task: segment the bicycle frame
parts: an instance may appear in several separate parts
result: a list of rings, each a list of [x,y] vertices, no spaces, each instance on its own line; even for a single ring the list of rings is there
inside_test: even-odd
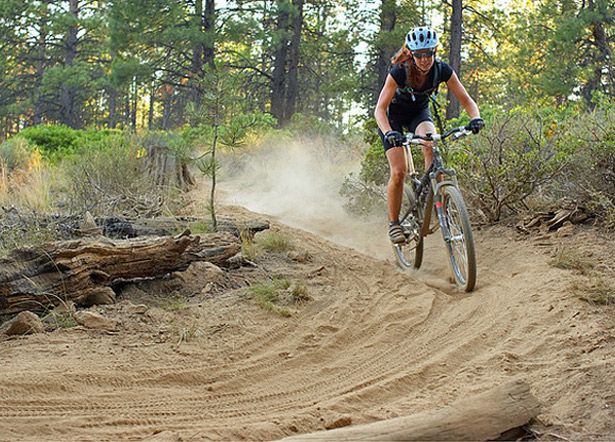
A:
[[[455,139],[470,134],[468,127],[459,127],[442,134],[428,134],[424,136],[410,135],[403,143],[408,182],[404,186],[404,194],[401,199],[408,203],[399,221],[406,238],[405,242],[392,245],[398,264],[403,269],[420,268],[424,251],[423,238],[440,228],[449,257],[449,265],[458,287],[468,292],[473,290],[476,282],[476,258],[469,216],[459,188],[455,169],[445,167],[437,142],[451,136]],[[432,142],[433,162],[420,179],[415,167],[411,149],[411,144],[423,144],[423,140]],[[437,222],[432,222],[433,212],[437,218]]]
[[[411,144],[421,144],[413,140],[404,144],[404,154],[406,165],[407,176],[411,181],[412,186],[415,193],[418,197],[417,206],[423,210],[423,218],[420,233],[422,237],[424,237],[435,232],[438,228],[444,225],[441,221],[441,208],[439,208],[438,201],[434,201],[434,195],[439,196],[435,199],[439,200],[440,196],[440,188],[444,186],[451,185],[458,188],[458,183],[455,170],[451,168],[445,168],[439,148],[434,144],[432,149],[433,155],[432,164],[419,180],[415,167],[411,149]],[[431,230],[431,215],[435,204],[439,221]],[[410,214],[413,208],[409,208],[405,214],[399,220],[403,222]],[[440,180],[441,176],[446,178]],[[428,188],[427,192],[423,191]]]

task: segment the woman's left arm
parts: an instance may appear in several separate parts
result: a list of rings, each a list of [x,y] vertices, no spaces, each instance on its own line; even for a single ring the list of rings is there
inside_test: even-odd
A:
[[[470,96],[460,81],[458,77],[454,71],[446,83],[448,88],[452,92],[471,118],[480,118],[480,113],[478,107],[476,103]]]

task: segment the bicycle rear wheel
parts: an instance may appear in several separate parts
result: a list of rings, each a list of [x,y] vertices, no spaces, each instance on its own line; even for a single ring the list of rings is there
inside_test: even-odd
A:
[[[400,212],[400,224],[407,239],[406,243],[400,244],[393,244],[394,253],[399,267],[404,270],[412,268],[419,269],[422,263],[423,255],[423,239],[420,234],[421,226],[421,212],[416,203],[416,199],[414,191],[408,186],[404,184],[404,193],[402,199],[402,206]]]
[[[444,186],[441,190],[445,228],[441,228],[444,241],[447,247],[450,259],[451,269],[457,285],[462,290],[469,292],[474,289],[476,281],[476,262],[474,242],[468,213],[461,194],[457,188],[452,186]]]

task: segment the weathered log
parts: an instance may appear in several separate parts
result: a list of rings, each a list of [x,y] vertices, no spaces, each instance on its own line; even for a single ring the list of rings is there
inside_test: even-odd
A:
[[[111,286],[115,283],[136,279],[161,277],[172,272],[185,270],[194,261],[206,261],[223,266],[226,261],[240,251],[241,246],[237,238],[227,233],[218,233],[199,236],[181,235],[174,237],[151,237],[123,240],[113,240],[101,238],[53,242],[34,247],[14,250],[8,257],[0,260],[0,314],[11,314],[26,310],[41,311],[65,301],[72,301],[79,306],[95,303],[97,299],[113,299],[114,295]]]
[[[508,430],[525,425],[540,412],[540,405],[536,398],[531,394],[529,385],[521,381],[513,381],[479,395],[461,400],[440,410],[426,412],[411,416],[396,418],[379,422],[296,436],[282,439],[284,441],[316,441],[320,440],[351,441],[441,441],[482,440],[495,439]]]
[[[13,207],[9,209],[0,208],[0,242],[5,231],[10,232],[43,228],[54,235],[54,239],[61,239],[66,240],[97,235],[101,233],[109,238],[124,239],[145,236],[172,236],[177,232],[195,225],[207,228],[211,220],[201,217],[188,216],[166,217],[161,216],[152,218],[142,217],[138,218],[119,216],[93,218],[87,213],[82,216],[73,215],[69,216],[32,212],[27,212]],[[265,220],[257,220],[253,219],[241,221],[221,216],[218,220],[218,231],[231,233],[239,238],[242,234],[250,238],[260,231],[269,229],[269,222]]]
[[[105,236],[116,238],[130,238],[142,236],[165,236],[170,235],[179,230],[188,227],[192,224],[203,223],[206,227],[209,221],[202,218],[192,217],[165,217],[149,218],[129,219],[114,217],[108,218],[100,218],[96,220],[97,225],[102,226]],[[243,232],[247,237],[251,238],[257,233],[269,229],[269,222],[265,221],[253,220],[248,222],[242,223],[230,220],[220,219],[218,222],[218,230],[221,232],[228,232],[239,238]]]

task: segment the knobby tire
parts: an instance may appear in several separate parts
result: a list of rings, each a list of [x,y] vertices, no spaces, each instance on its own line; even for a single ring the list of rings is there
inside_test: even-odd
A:
[[[475,249],[470,221],[466,206],[459,190],[455,186],[443,186],[440,191],[442,196],[443,208],[445,217],[445,221],[452,240],[446,241],[444,229],[441,229],[449,256],[451,269],[457,285],[460,289],[466,292],[470,292],[475,288],[477,271]]]
[[[411,268],[418,269],[421,267],[423,256],[423,237],[419,237],[419,240],[410,240],[408,243],[399,245],[393,245],[394,252],[396,257],[398,266],[403,270],[407,270]],[[417,219],[417,226],[419,230],[422,222],[421,212],[417,206],[414,191],[408,186],[404,184],[404,192],[402,198],[402,205],[400,214],[404,214],[409,207],[415,207],[414,214]],[[402,227],[404,223],[402,220]]]

